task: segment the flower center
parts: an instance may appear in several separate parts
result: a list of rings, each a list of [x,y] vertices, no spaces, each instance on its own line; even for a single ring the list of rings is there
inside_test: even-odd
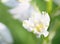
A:
[[[43,28],[43,24],[40,24],[35,27],[38,32],[39,32],[43,31],[41,29]]]

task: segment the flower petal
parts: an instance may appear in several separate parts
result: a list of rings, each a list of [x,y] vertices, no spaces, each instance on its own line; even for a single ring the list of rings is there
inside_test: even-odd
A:
[[[29,31],[30,32],[34,29],[32,27],[35,25],[31,22],[26,20],[24,21],[23,22],[23,27]]]
[[[43,31],[43,33],[41,33],[45,36],[43,37],[47,37],[49,34],[49,32],[48,31]]]

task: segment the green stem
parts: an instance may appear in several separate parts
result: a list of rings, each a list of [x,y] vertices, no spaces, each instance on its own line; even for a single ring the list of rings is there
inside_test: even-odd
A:
[[[55,35],[55,31],[51,31],[53,32],[50,32],[49,36],[47,37],[43,40],[43,44],[52,44],[52,40]]]
[[[52,9],[52,0],[48,0],[50,1],[47,1],[47,12],[50,13],[51,13]]]

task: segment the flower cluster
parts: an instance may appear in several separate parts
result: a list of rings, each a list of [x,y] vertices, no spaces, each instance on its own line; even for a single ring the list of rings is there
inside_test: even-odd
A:
[[[47,37],[49,33],[47,30],[49,26],[50,18],[48,14],[49,13],[44,12],[40,13],[39,9],[35,6],[35,8],[29,3],[27,3],[31,0],[27,1],[29,0],[23,1],[25,0],[20,0],[21,4],[20,3],[18,7],[17,5],[17,7],[10,10],[8,11],[13,14],[13,18],[20,20],[23,22],[23,27],[26,29],[30,32],[32,32],[37,35],[38,39],[42,34],[46,37]],[[26,3],[25,4],[25,2],[26,2]]]
[[[41,35],[45,35],[43,36],[47,37],[49,33],[47,30],[49,26],[50,18],[48,14],[49,13],[44,12],[43,10],[42,14],[37,7],[37,6],[34,7],[29,3],[33,0],[17,0],[19,4],[17,4],[19,5],[15,7],[9,10],[9,11],[12,15],[14,19],[17,19],[23,22],[23,27],[30,32],[32,32],[37,35],[38,39]]]

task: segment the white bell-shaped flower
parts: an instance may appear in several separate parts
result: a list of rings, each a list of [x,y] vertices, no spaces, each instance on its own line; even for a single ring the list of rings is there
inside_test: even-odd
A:
[[[49,26],[50,18],[48,14],[49,13],[43,12],[42,13],[35,11],[33,11],[31,16],[28,20],[24,20],[23,23],[23,27],[29,31],[30,32],[32,32],[37,35],[38,39],[41,35],[45,35],[43,36],[47,37],[49,33],[47,30]]]
[[[13,18],[21,20],[22,21],[28,19],[30,16],[31,15],[31,11],[33,10],[33,7],[30,5],[30,3],[28,3],[28,1],[26,0],[26,2],[22,2],[23,0],[20,0],[21,1],[21,4],[18,5],[18,6],[12,9],[11,9],[9,11],[12,14]],[[25,1],[25,0],[24,1]]]
[[[0,23],[0,44],[13,44],[13,40],[10,32],[6,26],[2,23]]]

